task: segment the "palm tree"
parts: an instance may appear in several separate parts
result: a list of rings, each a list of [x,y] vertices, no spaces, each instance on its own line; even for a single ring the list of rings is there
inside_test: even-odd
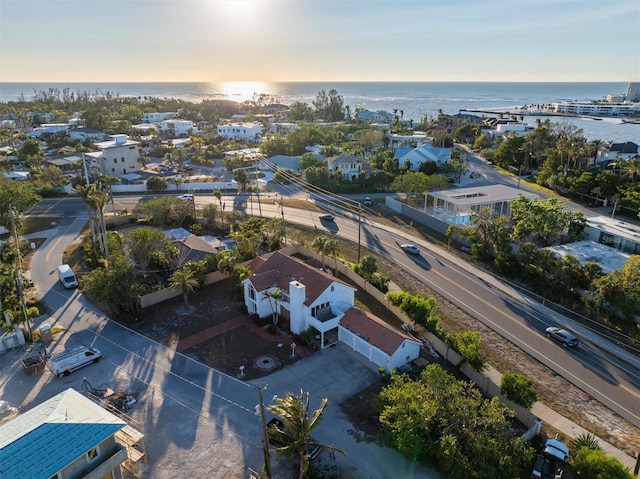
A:
[[[621,168],[624,172],[626,177],[627,175],[631,182],[635,182],[637,178],[640,178],[640,157],[636,156],[627,160],[623,162]]]
[[[119,183],[119,179],[115,177],[103,175],[100,178],[100,182],[107,187],[107,192],[111,202],[113,215],[115,218],[116,212],[114,203],[113,192],[113,185]]]
[[[228,276],[232,273],[237,263],[237,258],[232,251],[225,251],[217,254],[218,270]]]
[[[329,238],[323,236],[319,236],[313,239],[312,248],[321,254],[322,262],[322,268],[324,269],[325,265],[324,261],[324,257],[326,252],[326,245]]]
[[[97,258],[98,255],[96,247],[98,243],[95,227],[93,220],[94,215],[91,206],[89,199],[92,191],[91,184],[87,185],[80,185],[73,187],[76,192],[84,202],[86,206],[88,215],[91,234],[92,242],[94,246],[94,253]]]
[[[334,274],[337,274],[337,253],[339,248],[338,246],[338,242],[335,238],[331,238],[326,241],[325,248],[325,253],[328,254],[332,254],[334,259]]]
[[[194,291],[199,285],[199,281],[191,270],[187,269],[182,269],[174,272],[169,279],[169,282],[172,288],[179,289],[182,291],[184,306],[188,308],[188,295]]]
[[[278,326],[277,325],[279,318],[279,301],[282,297],[282,291],[278,288],[276,288],[271,291],[267,291],[263,293],[263,298],[268,299],[271,306],[272,312],[272,319],[274,326]]]
[[[300,459],[299,479],[305,479],[309,466],[309,456],[308,447],[316,446],[343,454],[345,452],[315,441],[311,437],[312,432],[317,428],[326,410],[328,401],[326,398],[322,399],[320,407],[314,411],[309,418],[310,394],[301,390],[299,396],[295,396],[291,393],[287,393],[284,398],[276,398],[276,404],[266,407],[270,412],[282,419],[282,428],[272,426],[268,432],[270,437],[284,445],[276,449],[276,454],[291,457],[298,455]]]
[[[222,203],[222,194],[221,190],[217,189],[212,192],[213,196],[217,198],[219,202],[220,206],[221,224],[222,229],[224,225],[224,211]]]

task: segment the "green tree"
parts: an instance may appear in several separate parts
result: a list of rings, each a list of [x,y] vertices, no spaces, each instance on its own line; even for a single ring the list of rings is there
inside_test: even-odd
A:
[[[20,228],[20,215],[39,202],[41,198],[36,192],[30,182],[24,182],[9,180],[4,177],[4,175],[0,175],[0,213],[0,225],[11,231],[12,218],[12,214],[15,213],[16,227]]]
[[[357,273],[365,279],[370,280],[377,271],[377,262],[374,257],[369,255],[365,255],[357,266]]]
[[[319,160],[313,153],[309,152],[302,155],[300,159],[300,169],[306,170],[307,168],[321,166],[323,160]]]
[[[502,375],[501,386],[501,392],[505,397],[528,409],[530,409],[537,399],[537,395],[533,381],[526,376],[518,373],[507,372]]]
[[[181,226],[187,218],[193,215],[193,203],[189,201],[185,201],[172,196],[163,196],[148,201],[142,206],[142,210],[154,226],[172,226],[174,227]]]
[[[169,279],[169,283],[172,288],[181,290],[183,297],[183,303],[185,308],[189,307],[188,301],[188,297],[200,284],[198,279],[190,269],[182,269],[174,272]]]
[[[278,288],[273,288],[273,289],[263,292],[263,299],[268,299],[272,310],[272,321],[274,326],[277,326],[279,318],[279,307],[280,303],[279,303],[283,296],[282,291]]]
[[[587,447],[582,447],[576,451],[572,451],[573,455],[573,469],[577,477],[599,479],[634,479],[634,476],[629,469],[623,466],[618,459],[606,455],[602,449],[591,449]]]
[[[325,266],[324,259],[329,238],[325,236],[319,236],[313,239],[312,248],[316,251],[321,254],[321,259],[323,271]]]
[[[315,116],[325,121],[334,122],[344,120],[345,115],[343,98],[335,89],[332,89],[327,93],[324,89],[317,93],[316,99],[312,102],[315,108]]]
[[[138,296],[143,294],[144,290],[136,275],[133,264],[121,254],[113,254],[110,259],[108,268],[97,268],[83,278],[82,283],[82,292],[97,302],[107,304],[113,313],[117,314],[123,311],[131,313],[137,309]]]
[[[319,407],[310,414],[310,394],[301,390],[300,395],[296,396],[291,393],[286,393],[284,397],[276,399],[276,404],[272,405],[267,408],[270,412],[280,418],[283,424],[283,428],[271,427],[268,432],[270,437],[283,445],[276,449],[276,454],[288,457],[298,456],[300,463],[298,477],[300,479],[305,478],[309,467],[309,459],[308,447],[318,446],[342,453],[342,451],[315,441],[311,436],[320,424],[327,407],[328,402],[326,398],[322,399]]]
[[[571,231],[581,232],[586,225],[586,220],[582,212],[573,212],[555,198],[549,198],[544,200],[535,198],[528,199],[520,195],[516,200],[509,202],[512,211],[513,231],[512,235],[515,239],[524,240],[530,237],[546,246],[552,243],[552,239],[561,239],[565,236],[571,237]]]
[[[337,275],[338,270],[337,269],[337,254],[339,250],[339,244],[336,238],[331,238],[327,240],[324,250],[327,255],[333,255],[334,261],[334,275]]]
[[[289,107],[289,116],[292,121],[313,121],[313,110],[307,103],[301,102],[293,102]]]
[[[167,187],[167,182],[165,178],[153,176],[148,178],[146,182],[146,186],[148,191],[155,193],[160,193],[166,191]]]
[[[138,272],[143,274],[150,271],[159,272],[170,270],[178,256],[178,250],[168,237],[160,230],[156,228],[146,227],[141,227],[125,232],[122,236],[122,247],[123,253]]]
[[[618,323],[620,315],[627,320],[630,331],[636,329],[632,319],[640,312],[640,255],[631,255],[623,267],[599,278],[595,281],[589,296],[586,300],[594,304],[596,308]]]
[[[228,276],[232,274],[236,266],[238,259],[233,251],[225,251],[218,253],[217,258],[218,270]]]
[[[260,149],[263,154],[269,157],[279,155],[286,155],[290,154],[291,147],[287,139],[280,135],[273,135],[266,138],[260,145]]]
[[[240,186],[242,191],[246,191],[249,181],[247,173],[244,169],[238,169],[234,171],[233,175],[233,179],[238,182]]]
[[[419,380],[415,381],[404,375],[392,375],[391,383],[382,390],[379,396],[380,418],[383,437],[408,459],[425,464],[436,464],[444,475],[453,479],[466,479],[470,478],[487,479],[520,477],[531,464],[533,450],[512,433],[509,419],[513,417],[513,413],[496,398],[486,400],[471,382],[458,381],[436,364],[430,364],[422,372]]]
[[[475,369],[479,371],[483,371],[485,364],[485,356],[482,352],[482,338],[478,332],[474,331],[464,331],[466,332],[455,333],[448,336],[448,343],[462,356],[463,360]]]

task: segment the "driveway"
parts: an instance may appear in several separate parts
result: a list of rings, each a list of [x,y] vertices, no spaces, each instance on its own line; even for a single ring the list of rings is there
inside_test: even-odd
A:
[[[338,344],[314,354],[267,377],[249,382],[255,387],[268,387],[263,394],[265,403],[272,403],[274,395],[281,397],[288,391],[298,395],[301,389],[311,394],[311,410],[316,409],[323,398],[328,398],[328,406],[322,421],[314,435],[317,440],[328,445],[334,445],[347,453],[345,458],[338,453],[334,459],[324,452],[320,458],[330,462],[336,461],[344,473],[341,477],[366,478],[439,478],[438,473],[427,468],[411,464],[393,450],[360,440],[359,435],[340,408],[339,404],[362,389],[379,380],[378,367],[350,349],[343,343]]]
[[[45,323],[65,329],[55,339],[50,349],[57,351],[80,345],[95,346],[103,352],[104,359],[64,378],[56,378],[49,371],[33,376],[25,376],[20,364],[21,351],[13,351],[0,357],[0,397],[24,412],[69,387],[81,391],[85,379],[93,388],[123,390],[135,394],[137,402],[129,411],[134,425],[146,434],[145,443],[148,459],[142,478],[217,477],[246,479],[249,467],[259,471],[262,467],[261,424],[255,413],[258,397],[256,387],[267,385],[263,400],[268,403],[274,395],[282,396],[287,392],[310,391],[315,409],[323,397],[329,398],[329,406],[317,435],[318,440],[346,451],[347,458],[335,457],[347,469],[342,478],[438,478],[437,473],[410,464],[394,451],[370,443],[358,442],[349,422],[339,408],[340,401],[377,380],[377,369],[344,346],[337,346],[315,354],[267,377],[249,384],[210,368],[112,321],[94,309],[77,290],[67,292],[56,280],[54,272],[68,243],[76,239],[84,221],[80,218],[65,218],[53,236],[40,247],[33,259],[33,279],[40,295],[51,309],[51,314],[36,321],[35,327]]]

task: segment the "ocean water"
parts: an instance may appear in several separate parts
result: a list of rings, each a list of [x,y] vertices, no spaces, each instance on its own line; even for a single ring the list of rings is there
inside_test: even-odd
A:
[[[163,83],[0,83],[0,102],[9,102],[23,98],[29,101],[35,92],[52,88],[61,91],[68,88],[71,92],[108,92],[117,94],[122,97],[142,97],[175,98],[195,102],[210,99],[223,99],[241,102],[249,100],[256,94],[266,94],[277,102],[288,104],[298,101],[311,103],[319,91],[336,89],[353,112],[358,108],[403,112],[404,119],[418,122],[425,118],[437,116],[440,110],[447,115],[467,110],[500,109],[549,103],[566,100],[600,100],[611,94],[625,93],[628,83],[533,83],[477,82],[290,82]],[[590,119],[550,117],[555,122],[568,121],[581,128],[588,139],[640,142],[640,125],[624,124],[618,119],[606,119],[599,121]],[[525,122],[534,125],[537,117],[525,117]]]

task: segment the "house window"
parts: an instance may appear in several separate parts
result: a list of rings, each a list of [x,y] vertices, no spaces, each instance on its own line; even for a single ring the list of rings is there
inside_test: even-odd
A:
[[[121,162],[125,162],[125,159],[123,158],[122,157]]]
[[[114,163],[117,163],[117,158],[114,158]]]
[[[334,292],[334,285],[331,285],[331,292]]]
[[[91,449],[85,454],[87,454],[87,458],[89,462],[93,461],[98,455],[98,451],[97,447],[95,447]]]
[[[112,168],[111,170],[114,174],[115,172],[115,168]]]
[[[256,297],[256,293],[255,289],[251,286],[249,288],[249,295],[250,299],[254,300],[255,302]]]

